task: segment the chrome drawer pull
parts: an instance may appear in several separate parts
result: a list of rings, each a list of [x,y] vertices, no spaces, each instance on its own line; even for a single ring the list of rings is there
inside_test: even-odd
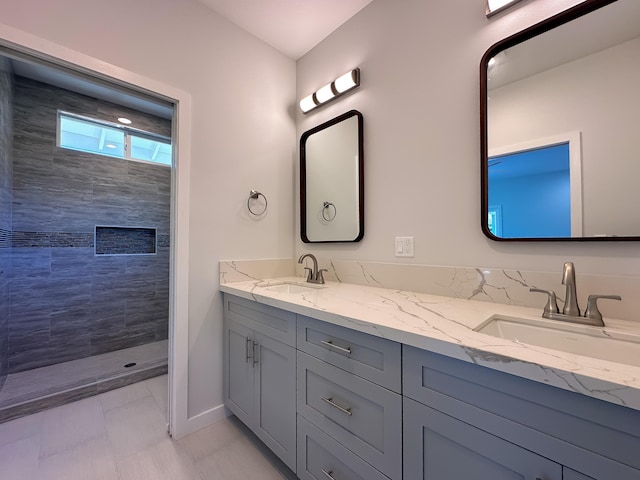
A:
[[[341,412],[349,416],[353,415],[352,414],[351,408],[346,408],[339,405],[333,402],[333,398],[329,398],[321,397],[321,399],[327,403]]]
[[[331,342],[333,341],[326,341],[322,340],[321,343],[326,346],[347,354],[351,354],[352,353],[351,348],[343,348]]]
[[[246,338],[245,349],[246,363],[250,363],[249,362],[252,358],[252,352],[250,355],[249,350],[249,344],[253,342],[252,341],[249,337],[244,337]],[[251,350],[253,351],[253,347]]]
[[[259,343],[255,342],[253,342],[252,353],[253,351],[253,364],[254,366],[259,363],[259,357],[260,347]]]
[[[335,477],[331,474],[333,474],[333,471],[331,471],[327,472],[326,470],[322,469],[321,470],[322,472],[328,479],[335,480]]]

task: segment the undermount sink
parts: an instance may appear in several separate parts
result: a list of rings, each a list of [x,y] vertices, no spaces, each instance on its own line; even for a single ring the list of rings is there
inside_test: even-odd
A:
[[[640,367],[640,335],[614,331],[605,328],[566,323],[553,320],[521,318],[499,315],[495,315],[474,329],[477,332],[518,342],[585,356]]]
[[[304,283],[290,282],[278,282],[280,283],[259,284],[258,286],[264,287],[265,289],[273,292],[293,294],[299,293],[303,293],[324,288],[323,285],[308,284]]]

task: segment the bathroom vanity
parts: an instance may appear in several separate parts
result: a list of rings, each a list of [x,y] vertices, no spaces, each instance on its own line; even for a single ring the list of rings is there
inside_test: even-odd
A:
[[[301,479],[463,479],[472,478],[550,480],[638,480],[640,471],[640,367],[591,358],[486,335],[473,330],[496,315],[536,319],[542,313],[536,309],[339,283],[308,287],[299,277],[264,281],[253,281],[224,284],[225,334],[225,400],[227,407],[255,432]]]

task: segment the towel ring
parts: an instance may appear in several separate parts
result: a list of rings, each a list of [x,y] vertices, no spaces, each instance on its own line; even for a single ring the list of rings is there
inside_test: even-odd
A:
[[[255,190],[251,190],[249,196],[247,200],[247,207],[250,213],[255,216],[261,216],[267,211],[268,203],[266,196],[260,192]],[[263,197],[264,201],[264,207],[261,211],[257,212],[252,209],[251,204],[251,200],[256,200],[260,197]]]
[[[333,203],[325,201],[323,204],[322,212],[322,216],[325,221],[329,222],[334,220],[337,214],[337,209],[335,205]],[[333,208],[333,215],[331,215],[331,208]]]

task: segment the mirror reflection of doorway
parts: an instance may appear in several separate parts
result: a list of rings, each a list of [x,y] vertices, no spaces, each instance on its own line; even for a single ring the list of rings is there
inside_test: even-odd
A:
[[[535,236],[553,238],[571,237],[571,205],[570,180],[569,142],[506,154],[489,158],[489,205],[502,205],[502,238],[523,238]]]

